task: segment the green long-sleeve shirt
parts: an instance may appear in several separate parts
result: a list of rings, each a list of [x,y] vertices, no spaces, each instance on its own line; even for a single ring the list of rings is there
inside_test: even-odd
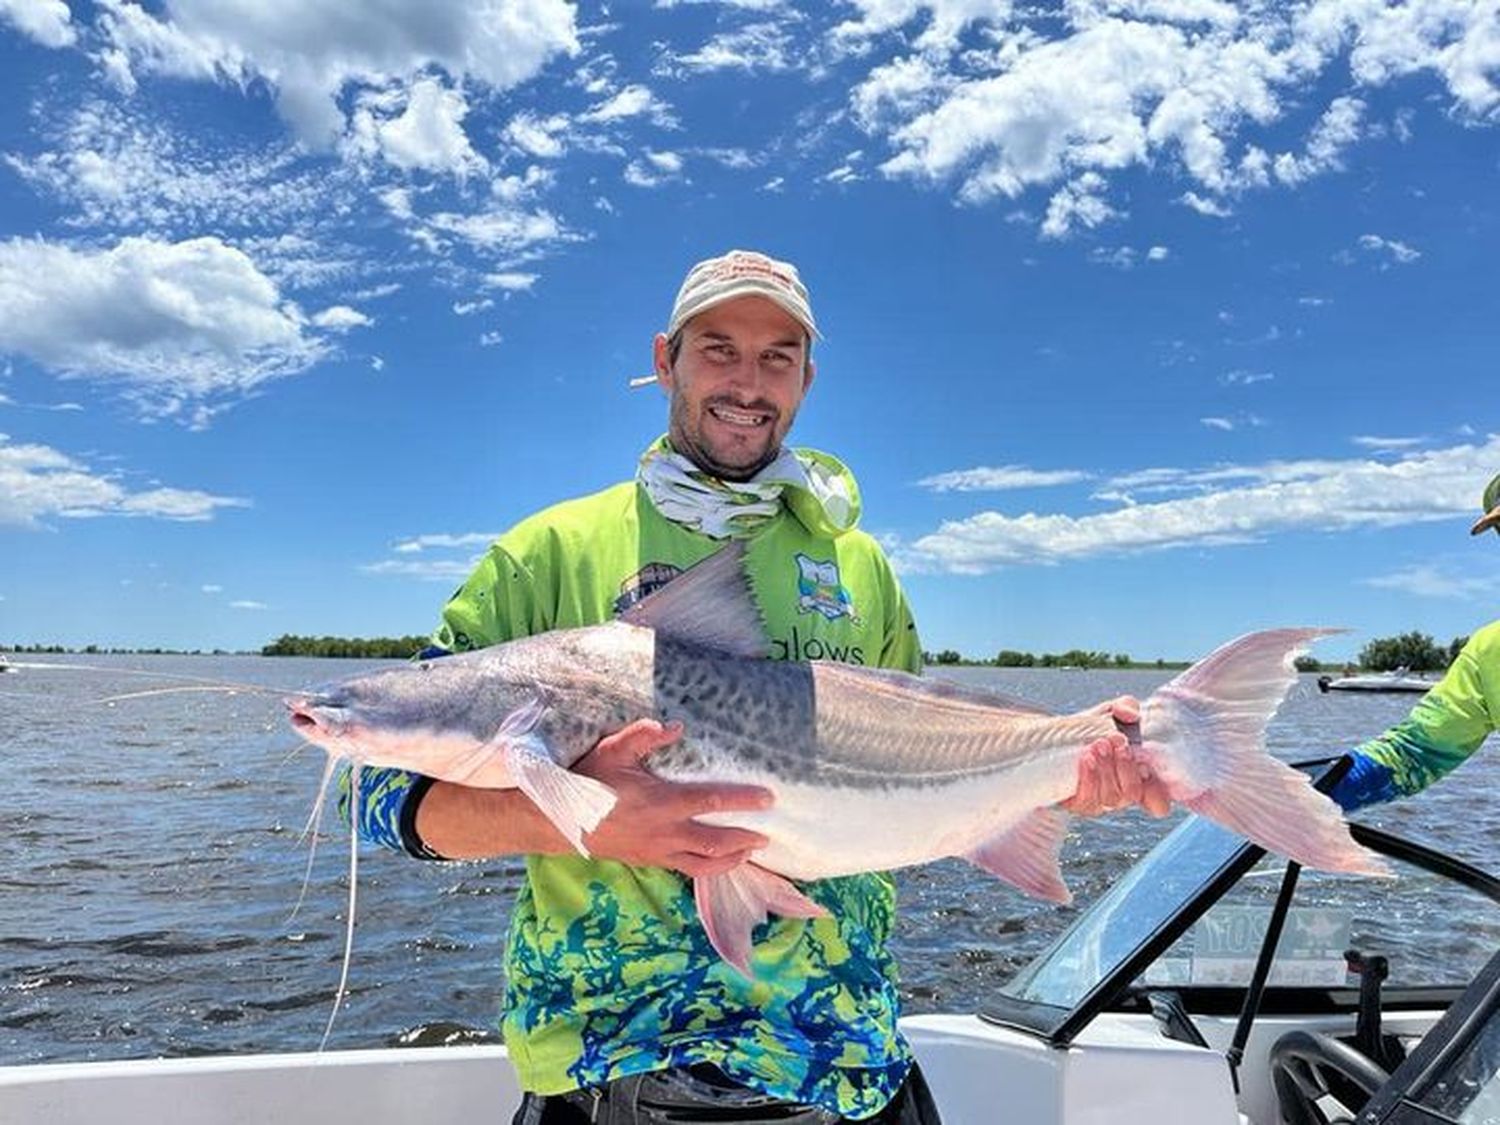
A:
[[[698,922],[689,881],[676,872],[566,855],[527,856],[527,878],[515,907],[506,957],[505,1038],[525,1088],[550,1094],[660,1067],[712,1062],[740,1081],[788,1100],[818,1104],[848,1118],[876,1114],[898,1089],[910,1064],[910,1052],[896,1030],[897,988],[887,942],[894,913],[893,883],[885,874],[822,880],[803,889],[830,912],[817,920],[774,919],[756,936],[756,980],[747,980],[719,959]],[[535,633],[605,622],[723,544],[666,520],[634,482],[547,509],[505,533],[447,605],[434,640],[449,652],[471,649]],[[812,531],[785,509],[749,539],[746,568],[777,659],[825,659],[918,671],[921,649],[907,604],[878,544],[858,530],[835,536]],[[413,776],[396,771],[364,771],[358,821],[364,837],[412,851]]]
[[[1475,632],[1454,660],[1444,677],[1421,698],[1406,718],[1353,750],[1354,765],[1331,794],[1347,810],[1418,793],[1470,758],[1500,722],[1500,620]]]

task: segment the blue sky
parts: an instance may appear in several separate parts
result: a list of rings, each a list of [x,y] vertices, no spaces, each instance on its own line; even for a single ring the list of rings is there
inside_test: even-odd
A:
[[[862,480],[865,522],[898,560],[928,649],[1056,651],[1073,646],[1185,659],[1247,629],[1291,623],[1350,627],[1320,653],[1345,657],[1370,638],[1418,628],[1446,641],[1496,616],[1500,542],[1466,535],[1484,484],[1499,469],[1500,15],[1482,0],[1233,5],[1212,0],[1089,0],[1036,7],[994,0],[572,4],[548,0],[384,4],[378,14],[332,0],[0,3],[0,641],[252,649],[283,633],[421,633],[490,538],[534,508],[620,480],[665,422],[660,392],[631,389],[688,265],[732,247],[758,247],[800,265],[826,338],[794,440],[840,454]]]

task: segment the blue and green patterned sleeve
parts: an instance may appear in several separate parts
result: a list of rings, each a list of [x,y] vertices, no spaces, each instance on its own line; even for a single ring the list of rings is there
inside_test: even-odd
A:
[[[1330,795],[1346,810],[1413,795],[1445,776],[1475,753],[1500,721],[1500,621],[1478,630],[1457,656],[1444,677],[1416,704],[1407,718],[1352,750],[1353,766]]]
[[[529,572],[498,544],[494,545],[445,606],[431,643],[416,659],[432,659],[493,644],[534,632],[528,585]],[[360,770],[357,827],[361,840],[423,859],[444,858],[427,848],[415,829],[416,811],[432,780],[400,769],[369,767]],[[349,768],[339,772],[339,814],[346,823],[350,822]]]

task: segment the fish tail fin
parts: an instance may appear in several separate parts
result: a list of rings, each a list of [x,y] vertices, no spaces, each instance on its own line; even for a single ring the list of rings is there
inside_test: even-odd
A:
[[[1175,801],[1264,847],[1312,868],[1387,876],[1390,870],[1378,856],[1353,840],[1341,810],[1331,799],[1314,789],[1307,775],[1267,754],[1264,729],[1297,678],[1293,659],[1313,641],[1338,630],[1293,627],[1249,634],[1222,646],[1153,694],[1143,706],[1141,726],[1145,755]]]

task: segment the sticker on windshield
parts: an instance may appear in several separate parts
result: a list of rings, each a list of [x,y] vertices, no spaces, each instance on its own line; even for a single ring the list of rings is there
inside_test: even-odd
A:
[[[1350,917],[1337,909],[1317,907],[1294,907],[1289,914],[1278,945],[1268,984],[1292,986],[1341,986],[1346,984],[1348,969],[1344,954],[1349,947]],[[1270,911],[1263,906],[1220,905],[1211,910],[1193,926],[1190,982],[1196,984],[1242,984],[1249,980],[1266,932]]]

